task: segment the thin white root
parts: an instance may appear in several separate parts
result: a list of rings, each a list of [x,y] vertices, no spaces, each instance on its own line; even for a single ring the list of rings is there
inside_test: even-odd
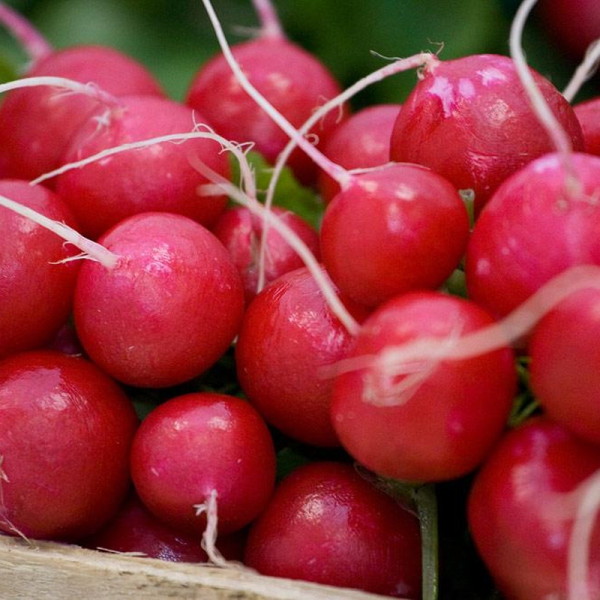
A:
[[[98,262],[108,269],[113,269],[117,264],[120,257],[98,243],[88,239],[72,228],[65,224],[51,219],[26,206],[0,195],[0,205],[26,218],[52,232],[78,248],[84,253],[84,257]]]
[[[217,492],[214,488],[205,502],[194,506],[196,513],[196,517],[206,513],[206,527],[203,533],[201,544],[207,555],[209,563],[215,566],[226,568],[237,564],[230,561],[226,560],[216,546],[216,542],[218,533],[218,517]]]
[[[538,321],[561,302],[578,291],[590,288],[600,290],[600,265],[578,265],[561,272],[541,287],[524,302],[505,317],[491,325],[464,335],[460,336],[460,323],[446,336],[441,338],[429,336],[414,339],[401,345],[389,346],[377,354],[357,356],[342,360],[323,371],[323,375],[330,377],[359,370],[371,371],[366,401],[383,406],[399,405],[405,402],[427,378],[441,361],[468,359],[510,346],[528,334]],[[382,389],[394,382],[388,393],[382,393]]]
[[[279,233],[300,257],[314,279],[331,311],[340,321],[351,335],[356,335],[360,329],[360,325],[352,316],[341,301],[330,279],[309,248],[291,228],[257,200],[250,197],[226,179],[213,171],[206,165],[196,160],[193,165],[210,180],[215,184],[211,186],[207,185],[203,186],[204,193],[225,193],[235,202],[247,208],[254,214],[259,216]]]
[[[526,61],[522,45],[523,30],[527,19],[537,0],[523,0],[517,11],[511,26],[509,42],[510,52],[518,75],[525,91],[529,97],[533,109],[538,119],[545,129],[561,159],[566,175],[567,190],[576,191],[579,187],[579,181],[572,162],[572,143],[567,134],[550,108],[543,95],[537,85]]]
[[[575,97],[583,85],[597,70],[600,62],[600,38],[590,44],[587,50],[583,60],[576,70],[573,76],[563,91],[563,95],[569,102],[573,102]]]
[[[293,125],[280,113],[270,103],[250,82],[234,57],[218,18],[209,0],[202,0],[213,27],[224,57],[228,63],[240,85],[270,117],[290,138],[295,139],[297,144],[318,166],[329,174],[336,181],[343,182],[347,176],[345,169],[331,161],[316,148],[312,143],[299,133]]]
[[[31,544],[31,540],[17,527],[8,518],[6,514],[7,511],[5,503],[3,485],[11,482],[3,467],[4,455],[0,455],[0,520],[6,527],[9,531],[25,540],[29,544]]]
[[[92,98],[110,107],[117,107],[121,106],[121,102],[114,96],[102,90],[95,83],[82,83],[67,78],[51,76],[40,76],[36,77],[27,77],[8,82],[0,85],[0,94],[14,90],[30,87],[54,87],[63,92],[68,92],[81,94]]]

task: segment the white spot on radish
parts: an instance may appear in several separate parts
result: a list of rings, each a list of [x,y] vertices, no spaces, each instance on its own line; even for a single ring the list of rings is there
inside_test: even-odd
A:
[[[360,179],[358,182],[361,187],[368,193],[373,193],[373,194],[377,192],[379,186],[378,182],[372,180],[364,179]]]
[[[428,91],[433,95],[436,96],[441,100],[444,113],[444,116],[448,117],[451,116],[455,103],[455,92],[453,86],[446,77],[435,77]]]
[[[476,92],[475,87],[473,83],[470,79],[466,78],[460,78],[458,85],[459,92],[464,98],[469,99],[476,97]]]
[[[228,420],[218,416],[213,416],[208,423],[210,429],[217,430],[226,431],[230,429],[230,423]]]
[[[503,99],[497,98],[495,102],[494,102],[488,106],[487,113],[490,124],[496,125],[500,125],[511,115],[511,110],[507,103]]]
[[[505,82],[507,79],[506,75],[499,69],[494,67],[488,67],[481,70],[477,71],[477,75],[479,75],[484,86],[500,82]]]
[[[282,73],[269,73],[268,80],[271,86],[280,92],[285,93],[289,91],[292,86],[292,83],[290,79]]]
[[[476,271],[478,275],[483,276],[488,276],[491,272],[491,267],[489,259],[480,259],[476,264]]]
[[[543,173],[547,171],[551,171],[556,170],[559,166],[559,162],[558,157],[554,154],[549,154],[539,158],[534,161],[531,165],[532,170],[536,173]]]
[[[394,194],[394,196],[400,200],[405,201],[411,201],[415,200],[416,196],[415,190],[410,186],[406,185],[400,182],[396,187]]]

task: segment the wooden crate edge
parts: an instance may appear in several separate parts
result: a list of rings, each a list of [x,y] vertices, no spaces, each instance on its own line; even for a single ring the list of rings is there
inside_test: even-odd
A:
[[[240,600],[380,600],[385,597],[352,590],[259,575],[247,569],[223,568],[192,564],[172,563],[165,561],[101,552],[70,545],[38,541],[27,542],[23,539],[0,535],[0,599],[21,600],[67,599],[111,600],[122,598],[175,599]]]

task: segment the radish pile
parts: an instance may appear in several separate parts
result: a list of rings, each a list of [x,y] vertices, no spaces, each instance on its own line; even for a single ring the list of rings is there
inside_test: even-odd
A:
[[[481,597],[590,599],[600,597],[600,529],[595,521],[600,501],[600,351],[600,155],[598,151],[600,99],[574,104],[577,79],[563,92],[526,64],[519,40],[535,0],[525,0],[515,15],[507,56],[480,54],[449,60],[427,52],[392,62],[343,91],[333,74],[316,58],[287,38],[269,1],[253,1],[263,27],[251,40],[230,47],[211,2],[202,0],[221,50],[195,73],[183,102],[169,98],[151,74],[133,59],[110,48],[83,46],[56,51],[22,17],[0,4],[0,21],[20,39],[32,59],[25,77],[0,87],[0,484],[0,534],[45,539],[175,561],[191,561],[362,590],[412,600],[442,598],[476,589]],[[351,96],[379,80],[412,69],[415,88],[405,99],[352,111]],[[460,559],[472,568],[462,583],[454,582]]]

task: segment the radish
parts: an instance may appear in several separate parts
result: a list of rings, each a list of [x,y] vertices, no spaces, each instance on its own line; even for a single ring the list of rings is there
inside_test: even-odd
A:
[[[440,63],[425,69],[423,76],[404,103],[393,130],[390,156],[392,160],[414,162],[428,166],[451,181],[458,189],[474,191],[475,213],[479,214],[499,185],[510,175],[534,159],[555,149],[554,141],[549,135],[531,106],[512,59],[504,56],[483,54],[464,57]],[[583,139],[580,125],[569,103],[546,78],[531,70],[532,75],[550,109],[564,129],[575,150],[583,150]]]
[[[74,297],[74,316],[77,333],[86,353],[107,372],[123,383],[140,387],[167,387],[190,380],[210,368],[225,352],[237,334],[243,311],[243,286],[239,275],[227,251],[214,235],[201,225],[183,216],[166,213],[143,213],[128,218],[111,229],[100,241],[116,258],[118,264],[110,268],[98,262],[87,261],[81,268]]]
[[[476,476],[468,501],[468,516],[471,532],[479,552],[502,593],[511,598],[562,598],[591,600],[600,594],[600,558],[598,544],[600,529],[593,527],[591,543],[591,555],[587,564],[572,564],[583,568],[576,579],[571,577],[571,553],[570,543],[583,486],[600,468],[600,450],[596,444],[586,443],[546,417],[535,417],[504,436]]]
[[[75,253],[72,248],[64,247],[61,239],[44,228],[5,208],[0,208],[0,229],[3,233],[0,244],[0,358],[16,352],[42,347],[50,342],[69,318],[79,264],[69,260]],[[0,180],[0,194],[18,198],[22,204],[43,214],[47,217],[75,226],[75,220],[70,210],[58,195],[42,186],[33,188],[24,180]]]
[[[465,267],[467,289],[470,297],[497,317],[505,315],[518,306],[544,283],[567,268],[581,264],[600,264],[600,208],[595,200],[600,192],[600,157],[579,153],[573,155],[570,159],[576,184],[568,187],[570,173],[561,155],[555,153],[534,160],[502,184],[477,220],[467,247]]]
[[[64,95],[49,87],[41,89],[22,89],[7,95],[0,107],[0,176],[13,178],[32,179],[58,166],[70,137],[97,106],[97,102],[79,95]],[[27,48],[32,54],[33,63],[26,73],[27,77],[59,76],[85,83],[92,82],[99,88],[115,96],[134,94],[147,94],[155,96],[164,96],[162,89],[151,73],[142,65],[130,57],[111,48],[100,46],[78,46],[52,51],[48,45],[40,41],[33,47],[26,41]],[[20,18],[21,30],[20,38],[43,40],[42,36],[30,25]],[[8,6],[3,5],[0,17],[9,27],[14,28],[7,20]]]
[[[598,372],[599,353],[596,344],[599,328],[598,317],[600,306],[600,290],[593,288],[584,289],[563,301],[539,322],[532,331],[527,348],[530,359],[530,384],[533,392],[547,415],[577,435],[593,443],[600,443],[600,419],[597,412],[600,402]]]
[[[595,0],[541,0],[537,9],[537,17],[547,33],[569,57],[578,60],[582,59],[591,44],[600,37],[600,8]]]
[[[138,422],[132,403],[117,384],[89,361],[57,352],[40,350],[18,353],[0,361],[0,514],[0,531],[12,535],[66,541],[75,541],[98,530],[116,513],[130,486],[129,451]]]
[[[378,594],[406,598],[420,598],[420,537],[418,520],[411,511],[366,481],[351,465],[333,462],[314,462],[297,468],[280,482],[270,502],[250,529],[244,556],[245,564],[265,575],[306,580],[335,586],[356,588]]]
[[[246,305],[254,298],[258,289],[258,276],[259,243],[264,225],[262,220],[253,215],[250,209],[243,207],[235,207],[227,210],[221,215],[211,230],[229,251],[242,277],[244,284]],[[266,240],[265,265],[265,285],[284,274],[303,266],[301,258],[277,231],[271,229],[268,233]],[[318,232],[295,213],[278,207],[273,207],[273,214],[291,227],[305,243],[318,261],[320,254]]]
[[[271,10],[260,34],[256,38],[236,45],[234,53],[248,77],[273,105],[296,126],[300,126],[323,101],[338,95],[342,89],[328,69],[309,53],[287,39]],[[254,148],[272,163],[286,146],[287,138],[238,83],[224,57],[220,53],[200,67],[190,84],[185,102],[206,117],[218,133],[228,139],[240,142],[254,142]],[[304,153],[296,151],[290,158],[288,163],[300,181],[305,184],[313,184],[317,173],[316,167]],[[310,132],[321,143],[344,115],[346,108],[322,119]],[[264,17],[266,11],[258,11]]]
[[[346,357],[353,344],[353,338],[338,319],[329,310],[319,286],[305,267],[284,274],[264,289],[250,303],[244,316],[235,348],[235,354],[238,379],[242,389],[251,402],[269,423],[293,439],[317,446],[338,446],[339,440],[331,425],[330,412],[332,381],[319,375],[321,369]],[[365,310],[347,302],[346,308],[358,322],[366,316]]]
[[[574,110],[582,128],[584,140],[584,148],[586,153],[600,155],[600,97],[595,97],[574,105]]]
[[[113,518],[101,530],[79,542],[84,547],[153,558],[174,562],[206,562],[208,558],[202,546],[200,537],[189,533],[183,533],[161,522],[145,507],[136,494],[132,492]],[[245,539],[245,532],[222,537],[217,543],[219,549],[227,559],[241,561]]]
[[[83,251],[83,257],[92,259],[81,265],[75,289],[74,318],[79,339],[86,353],[109,374],[123,383],[140,387],[169,387],[196,377],[215,363],[228,348],[237,332],[243,311],[244,301],[241,279],[226,249],[210,231],[187,217],[168,213],[143,213],[126,219],[109,231],[99,243],[89,240],[70,227],[52,220],[1,195],[0,204],[40,224]]]
[[[221,153],[221,146],[210,138],[189,139],[182,145],[171,143],[155,144],[99,161],[59,174],[55,186],[59,194],[68,202],[79,221],[82,233],[95,239],[125,217],[142,212],[158,210],[186,215],[208,227],[212,226],[226,206],[225,196],[198,197],[197,188],[207,181],[189,164],[190,157],[200,160],[225,177],[229,177],[229,166],[226,155]],[[98,130],[98,120],[101,116],[97,111],[88,117],[71,139],[62,157],[62,162],[67,163],[86,158],[103,150],[154,137],[193,131],[197,123],[205,120],[187,107],[169,99],[146,95],[122,97],[120,105],[107,116],[108,122]],[[49,173],[42,179],[47,182]]]
[[[383,304],[367,317],[346,360],[334,365],[329,373],[336,376],[333,385],[331,415],[333,426],[344,448],[363,465],[382,476],[413,482],[443,481],[458,478],[474,470],[485,458],[504,430],[516,389],[516,376],[513,353],[507,342],[493,351],[477,352],[463,360],[445,360],[444,353],[470,333],[490,327],[494,324],[492,317],[471,301],[434,291],[421,291],[403,294]],[[428,350],[420,356],[402,361],[393,359],[394,349],[402,350],[403,345],[429,339]],[[411,369],[420,375],[411,376]]]
[[[413,165],[391,165],[356,175],[330,161],[311,144],[301,137],[293,126],[252,84],[241,69],[228,45],[217,18],[208,0],[204,1],[228,64],[242,87],[279,127],[292,139],[324,170],[340,184],[342,190],[328,207],[323,220],[321,235],[321,248],[324,265],[342,294],[356,302],[372,307],[398,293],[421,287],[438,287],[450,275],[461,259],[469,232],[468,214],[460,197],[452,186],[432,171]],[[438,61],[430,56],[418,55],[402,62],[402,68],[411,68]],[[356,214],[364,215],[364,211],[369,212],[369,224],[376,234],[364,240],[364,217],[353,220]],[[345,259],[349,245],[358,259],[350,262]],[[441,238],[433,249],[429,244],[436,234]],[[390,274],[395,272],[403,274],[390,281]],[[339,213],[350,218],[337,217],[337,206],[341,207]],[[385,258],[378,260],[382,252]],[[415,265],[415,259],[423,261]]]
[[[389,159],[391,132],[401,107],[401,104],[381,104],[367,107],[351,115],[334,129],[322,148],[325,155],[334,162],[347,169],[354,169],[374,167],[387,163]],[[318,188],[325,203],[329,202],[340,190],[339,185],[322,171],[317,182]]]
[[[264,508],[273,491],[275,480],[275,449],[269,430],[257,411],[246,400],[226,395],[207,392],[187,394],[171,398],[158,406],[144,419],[134,439],[131,454],[131,471],[136,490],[144,505],[160,520],[182,531],[206,535],[208,527],[217,525],[219,533],[225,534],[240,530],[253,521]],[[198,506],[210,509],[211,496],[216,500],[216,520],[197,511]]]

